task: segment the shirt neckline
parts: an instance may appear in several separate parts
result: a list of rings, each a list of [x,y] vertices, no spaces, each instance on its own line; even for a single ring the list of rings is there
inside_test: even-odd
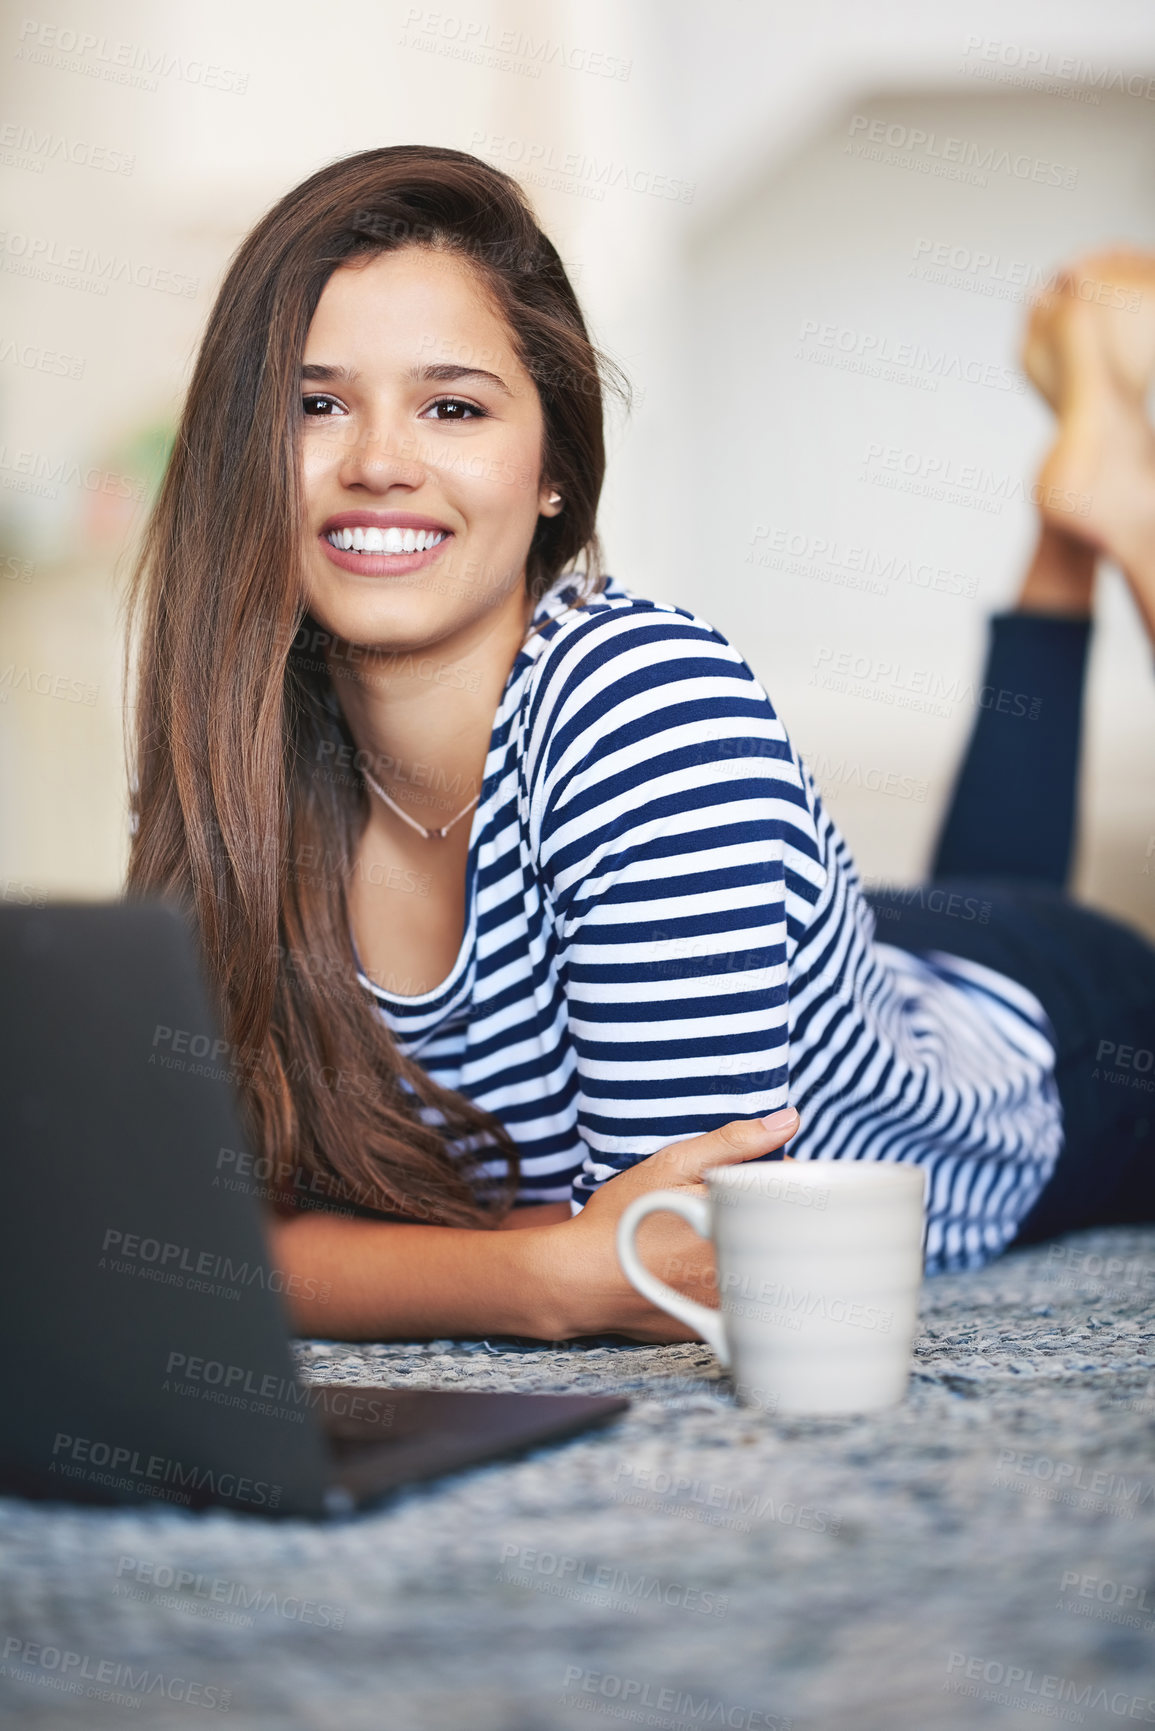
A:
[[[576,599],[577,591],[573,574],[562,575],[540,599],[531,618],[527,635],[513,663],[496,710],[487,751],[481,798],[473,813],[467,857],[465,893],[466,917],[461,945],[449,972],[439,984],[422,995],[398,995],[375,983],[363,970],[350,923],[349,934],[357,975],[381,1006],[404,1013],[453,1006],[445,1003],[457,993],[474,951],[476,939],[476,880],[481,838],[489,816],[497,781],[491,766],[498,732],[505,720],[510,695],[525,668],[535,661],[546,641],[544,634],[533,629],[557,619]],[[607,577],[602,589],[610,587],[613,580]]]
[[[422,994],[404,995],[394,993],[374,982],[366,973],[360,961],[351,925],[350,938],[357,974],[379,1002],[399,1010],[418,1010],[438,1006],[447,994],[453,995],[474,948],[476,897],[475,891],[477,859],[484,822],[488,818],[489,780],[488,775],[483,783],[482,797],[474,811],[471,827],[466,869],[466,919],[461,945],[448,974],[437,986]],[[498,715],[505,701],[504,694]]]

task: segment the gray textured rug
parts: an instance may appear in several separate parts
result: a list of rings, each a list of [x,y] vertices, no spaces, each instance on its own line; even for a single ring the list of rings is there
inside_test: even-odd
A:
[[[39,1728],[210,1725],[327,1731],[584,1731],[615,1722],[668,1728],[798,1726],[820,1731],[934,1731],[934,1727],[1027,1727],[1045,1717],[1092,1727],[1155,1722],[1155,1229],[1111,1229],[1009,1255],[982,1271],[927,1282],[912,1390],[904,1406],[872,1419],[787,1421],[737,1408],[705,1347],[580,1347],[554,1352],[472,1343],[363,1347],[314,1341],[299,1348],[306,1373],[315,1380],[631,1393],[632,1411],[613,1429],[403,1494],[378,1512],[322,1527],[153,1508],[137,1513],[0,1503],[4,1558],[3,1723]]]

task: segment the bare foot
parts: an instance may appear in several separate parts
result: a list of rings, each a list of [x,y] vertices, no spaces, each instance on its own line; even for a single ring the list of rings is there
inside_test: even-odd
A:
[[[1081,307],[1093,314],[1103,352],[1120,384],[1142,403],[1155,372],[1155,255],[1132,249],[1117,249],[1085,256],[1060,270],[1032,305],[1022,351],[1024,371],[1052,408],[1060,413],[1065,340],[1064,331],[1073,307]]]
[[[1024,364],[1037,387],[1058,412],[1057,437],[1040,470],[1034,494],[1044,528],[1053,531],[1051,554],[1062,545],[1054,536],[1066,537],[1114,560],[1127,575],[1148,629],[1155,642],[1155,433],[1146,416],[1146,396],[1155,368],[1155,256],[1119,252],[1088,257],[1062,273],[1033,309],[1024,349]]]

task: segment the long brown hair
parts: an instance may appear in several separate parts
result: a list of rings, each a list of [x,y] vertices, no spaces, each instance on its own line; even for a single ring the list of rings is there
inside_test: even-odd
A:
[[[304,516],[298,481],[299,369],[310,322],[328,277],[349,260],[414,245],[452,251],[470,264],[504,316],[517,353],[536,383],[544,415],[543,474],[563,494],[563,511],[538,520],[526,560],[526,586],[534,601],[583,555],[583,599],[605,583],[595,517],[604,474],[603,386],[629,400],[628,385],[615,365],[594,348],[561,260],[514,179],[461,151],[418,145],[366,150],[320,170],[279,201],[245,239],[232,262],[207,325],[171,457],[133,576],[130,610],[137,684],[129,893],[173,900],[190,914],[225,1019],[245,1115],[270,1192],[281,1206],[320,1196],[399,1217],[459,1225],[494,1225],[514,1198],[518,1174],[516,1144],[497,1118],[437,1083],[400,1051],[356,974],[345,892],[369,806],[361,778],[319,774],[316,766],[353,745],[305,602],[299,564]],[[504,1157],[503,1177],[486,1176],[481,1165]]]

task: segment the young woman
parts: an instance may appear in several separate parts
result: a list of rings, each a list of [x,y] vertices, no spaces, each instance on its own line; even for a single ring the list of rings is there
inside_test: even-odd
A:
[[[329,1302],[296,1307],[301,1330],[356,1338],[517,1333],[551,1339],[608,1331],[655,1341],[689,1337],[624,1281],[613,1249],[617,1217],[640,1190],[697,1182],[706,1166],[769,1155],[919,1161],[931,1170],[928,1268],[975,1267],[1027,1231],[1149,1211],[1150,1132],[1120,1135],[1133,1095],[1088,1080],[1096,1040],[1151,1047],[1155,953],[1133,934],[1043,889],[981,887],[986,925],[934,912],[978,893],[963,881],[939,901],[889,897],[881,943],[851,860],[766,693],[722,634],[680,607],[639,597],[603,574],[595,521],[604,468],[603,385],[621,382],[592,346],[563,266],[513,180],[459,151],[395,146],[328,166],[281,200],[240,247],[213,311],[138,572],[139,701],[131,893],[175,896],[191,913],[227,1018],[254,1148],[277,1207],[271,1230],[280,1265],[329,1282]],[[1036,723],[994,704],[982,709],[938,859],[939,875],[1062,878],[1069,841],[1081,663],[1093,552],[1049,522],[1018,613],[998,619],[985,684],[1042,700]],[[685,1291],[710,1286],[710,1250],[672,1216],[646,1222],[642,1250]],[[1058,316],[1039,339],[1053,373],[1064,364]]]

